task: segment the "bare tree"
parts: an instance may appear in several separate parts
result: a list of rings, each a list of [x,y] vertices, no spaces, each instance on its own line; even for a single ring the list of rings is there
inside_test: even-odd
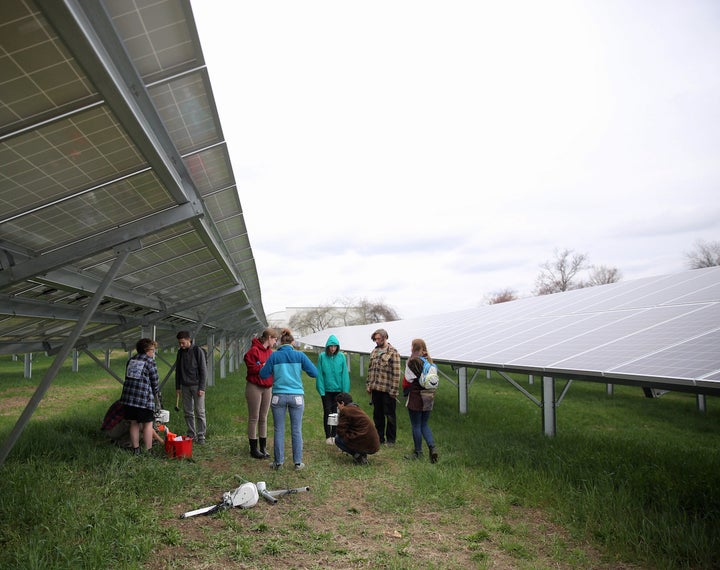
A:
[[[507,288],[500,290],[493,293],[488,297],[487,302],[490,305],[512,301],[518,299],[516,291],[510,288]]]
[[[697,269],[716,266],[720,266],[720,241],[711,241],[707,242],[703,240],[697,240],[695,243],[695,249],[687,253],[688,262],[687,262],[689,269]]]
[[[555,259],[547,261],[540,265],[541,271],[536,280],[535,295],[542,295],[571,290],[576,288],[580,285],[573,281],[578,272],[586,268],[587,259],[587,255],[574,252],[568,249],[558,250],[554,250]]]
[[[381,300],[373,301],[363,298],[355,306],[357,311],[358,319],[354,324],[367,324],[381,322],[386,322],[400,320],[397,312],[391,307],[387,305]]]
[[[371,301],[367,299],[356,301],[349,299],[343,299],[343,305],[324,305],[299,311],[290,318],[289,325],[299,336],[321,331],[334,326],[348,326],[400,320],[395,310],[381,301]]]
[[[333,307],[325,306],[322,306],[300,311],[292,316],[289,321],[289,325],[299,336],[321,331],[333,325],[334,316],[333,313]]]
[[[597,266],[591,266],[588,280],[580,283],[579,287],[589,287],[613,283],[620,281],[623,276],[618,268],[601,265]]]

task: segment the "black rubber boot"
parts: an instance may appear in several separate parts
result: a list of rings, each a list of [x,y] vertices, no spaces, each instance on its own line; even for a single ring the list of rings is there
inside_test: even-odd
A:
[[[259,438],[259,451],[262,455],[265,458],[269,458],[270,454],[266,451],[267,438],[261,438],[263,437]]]
[[[429,447],[430,461],[432,463],[437,463],[438,459],[438,455],[437,451],[435,447]]]
[[[251,457],[258,459],[264,459],[265,457],[263,453],[258,450],[258,439],[249,439],[250,453]]]

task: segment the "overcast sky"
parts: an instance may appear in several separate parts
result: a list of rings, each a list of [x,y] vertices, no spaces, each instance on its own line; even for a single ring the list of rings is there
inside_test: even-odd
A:
[[[477,307],[492,293],[509,287],[522,297],[532,294],[541,265],[564,247],[587,255],[591,264],[618,267],[626,280],[683,271],[696,240],[720,241],[720,2],[715,0],[425,1],[306,1],[194,0],[192,4],[252,246],[267,314],[290,307],[325,305],[339,299],[382,300],[405,318]]]

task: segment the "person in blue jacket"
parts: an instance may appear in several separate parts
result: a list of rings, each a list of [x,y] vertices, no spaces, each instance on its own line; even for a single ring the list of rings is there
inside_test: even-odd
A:
[[[274,425],[274,461],[269,465],[274,469],[279,469],[283,466],[284,456],[285,413],[287,409],[290,418],[293,461],[296,470],[304,469],[305,465],[302,461],[303,457],[302,421],[304,409],[304,392],[302,378],[303,371],[312,378],[316,378],[318,373],[314,364],[304,353],[293,348],[294,338],[290,329],[284,328],[280,334],[280,347],[272,353],[259,372],[260,378],[267,378],[273,376],[271,407]]]
[[[323,422],[327,444],[333,444],[336,433],[336,425],[329,426],[327,422],[329,414],[338,412],[336,397],[341,393],[348,393],[350,389],[350,380],[346,357],[340,350],[339,341],[335,335],[330,335],[327,340],[324,351],[318,355],[317,369],[316,388],[322,400],[323,410]]]

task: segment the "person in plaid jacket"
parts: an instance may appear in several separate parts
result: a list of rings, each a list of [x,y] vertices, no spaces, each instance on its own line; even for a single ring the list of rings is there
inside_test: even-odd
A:
[[[138,341],[136,345],[137,354],[128,360],[122,394],[120,400],[124,408],[124,418],[130,421],[129,431],[133,453],[137,455],[141,453],[139,445],[140,431],[142,427],[143,442],[147,450],[151,449],[153,440],[155,403],[159,393],[159,377],[154,357],[157,344],[153,339],[143,338]]]
[[[371,353],[366,384],[367,393],[370,394],[373,407],[373,420],[379,436],[381,444],[394,445],[396,440],[397,425],[396,420],[396,404],[401,378],[401,358],[399,353],[388,341],[388,332],[384,329],[378,329],[370,337],[377,344]]]

